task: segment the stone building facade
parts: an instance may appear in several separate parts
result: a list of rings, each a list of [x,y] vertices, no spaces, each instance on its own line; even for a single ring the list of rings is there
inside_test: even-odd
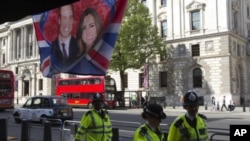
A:
[[[43,77],[40,71],[40,62],[39,58],[40,58],[36,40],[35,34],[31,17],[27,17],[18,21],[9,23],[9,22],[0,25],[0,57],[1,55],[0,63],[1,69],[8,69],[13,71],[15,75],[17,86],[15,93],[16,103],[23,103],[28,97],[38,95],[46,95],[52,93],[51,80]]]
[[[249,58],[250,10],[250,0],[208,0],[178,0],[180,1],[172,0],[148,0],[143,2],[149,7],[152,14],[153,24],[155,24],[159,27],[161,35],[165,40],[170,56],[169,60],[164,60],[159,63],[153,63],[152,71],[149,71],[153,77],[149,78],[155,87],[151,85],[149,91],[152,95],[159,96],[166,96],[166,103],[176,102],[183,94],[189,90],[193,90],[207,102],[212,98],[210,97],[215,96],[217,101],[222,101],[222,97],[226,96],[227,100],[233,100],[236,105],[243,105],[244,101],[249,102]],[[159,76],[154,76],[156,67],[158,72],[163,71],[167,71],[167,77],[168,85],[166,89],[156,89],[157,83],[161,81]]]
[[[236,105],[242,105],[244,101],[249,102],[250,97],[249,93],[250,67],[249,55],[250,51],[249,42],[250,38],[250,0],[160,0],[143,0],[142,2],[148,7],[152,17],[152,24],[157,25],[159,29],[159,33],[164,39],[168,56],[159,56],[155,58],[147,60],[148,68],[147,72],[149,87],[144,89],[142,85],[143,73],[143,65],[141,70],[127,70],[127,91],[141,91],[151,97],[151,100],[156,100],[164,103],[168,105],[178,104],[180,99],[184,93],[190,90],[196,91],[201,98],[206,102],[210,101],[211,96],[215,96],[217,101],[221,101],[224,94],[228,101],[233,100]],[[47,95],[54,94],[54,80],[43,77],[40,68],[39,53],[32,21],[31,17],[29,16],[14,22],[6,22],[0,26],[0,68],[13,70],[16,76],[18,86],[16,93],[16,98],[20,103],[30,96],[39,95]],[[119,73],[110,71],[108,74],[115,78],[119,91],[120,89],[120,82]],[[63,73],[62,77],[69,77]]]

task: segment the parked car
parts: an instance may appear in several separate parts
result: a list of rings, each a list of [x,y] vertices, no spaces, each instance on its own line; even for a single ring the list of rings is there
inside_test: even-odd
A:
[[[33,121],[43,122],[45,119],[49,121],[62,121],[62,123],[66,120],[72,120],[73,118],[73,112],[72,108],[68,105],[67,101],[64,97],[54,96],[35,96],[28,99],[27,100],[23,106],[18,108],[14,108],[13,113],[14,118],[16,123],[20,123],[21,121],[25,119]]]

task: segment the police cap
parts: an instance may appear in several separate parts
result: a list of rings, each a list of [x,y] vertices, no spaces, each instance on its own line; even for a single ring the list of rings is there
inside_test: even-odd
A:
[[[93,100],[94,101],[103,101],[103,97],[100,93],[96,93],[95,95],[94,93]]]
[[[194,92],[187,92],[184,96],[184,106],[191,105],[198,105],[199,104],[198,99],[198,97],[196,93]]]
[[[163,110],[162,106],[159,106],[161,105],[154,103],[150,103],[152,104],[148,104],[146,108],[144,108],[144,112],[156,118],[161,119],[165,119],[167,117]]]

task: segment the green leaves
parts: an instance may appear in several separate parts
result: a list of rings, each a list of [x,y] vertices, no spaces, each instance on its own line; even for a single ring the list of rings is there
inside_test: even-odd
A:
[[[142,4],[139,0],[129,0],[128,4],[122,24],[114,50],[110,66],[110,69],[117,71],[123,72],[127,69],[137,69],[141,67],[145,64],[147,58],[159,54],[162,50],[163,46],[163,42],[161,37],[159,36],[157,27],[152,25],[152,20],[148,8]]]

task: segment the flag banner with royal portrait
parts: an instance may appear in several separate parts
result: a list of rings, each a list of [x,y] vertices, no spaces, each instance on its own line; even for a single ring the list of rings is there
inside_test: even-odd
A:
[[[127,4],[127,0],[79,0],[81,1],[66,5],[32,16],[34,24],[40,55],[40,68],[44,76],[50,78],[55,74],[62,73],[85,75],[105,75],[109,66],[109,63],[111,59],[118,34]]]

